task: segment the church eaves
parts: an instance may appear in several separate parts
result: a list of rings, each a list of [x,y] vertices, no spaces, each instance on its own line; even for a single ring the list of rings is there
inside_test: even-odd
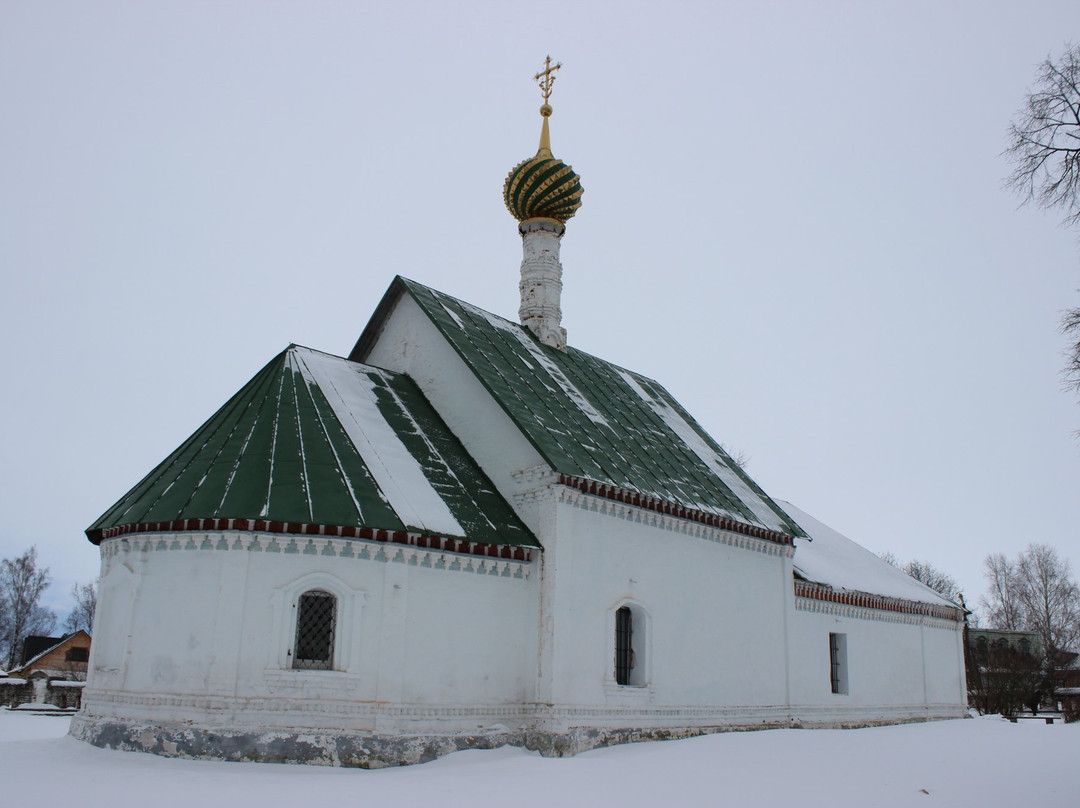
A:
[[[552,469],[566,477],[595,482],[640,495],[644,501],[666,503],[700,514],[710,514],[788,537],[806,535],[657,382],[570,347],[560,351],[543,344],[528,329],[415,282],[396,277],[349,357],[363,362],[401,294],[409,294]]]
[[[129,531],[223,528],[368,537],[374,532],[438,536],[490,545],[537,548],[539,544],[407,377],[292,345],[276,357],[188,439],[85,531],[92,542]]]

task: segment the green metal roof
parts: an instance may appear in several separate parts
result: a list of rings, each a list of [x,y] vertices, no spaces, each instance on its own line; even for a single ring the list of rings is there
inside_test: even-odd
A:
[[[293,345],[279,354],[189,438],[86,531],[95,543],[112,528],[140,524],[160,525],[194,519],[246,519],[287,524],[338,526],[418,533],[499,545],[538,547],[538,543],[436,413],[413,382],[407,377]]]
[[[542,344],[528,329],[400,276],[394,281],[349,358],[361,362],[378,337],[382,324],[402,294],[410,295],[553,470],[563,474],[593,480],[668,502],[793,536],[806,535],[657,382],[570,347],[565,352]]]

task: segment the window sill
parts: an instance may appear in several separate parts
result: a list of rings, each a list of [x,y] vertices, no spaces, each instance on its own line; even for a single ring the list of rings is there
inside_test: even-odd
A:
[[[361,684],[363,678],[359,675],[339,670],[287,669],[264,669],[263,678],[264,683],[271,694],[280,695],[333,696],[352,690]]]
[[[640,685],[629,684],[625,685],[617,684],[613,679],[604,681],[604,691],[606,696],[613,698],[620,698],[629,701],[637,702],[642,701],[652,701],[654,694],[654,690],[651,683]]]

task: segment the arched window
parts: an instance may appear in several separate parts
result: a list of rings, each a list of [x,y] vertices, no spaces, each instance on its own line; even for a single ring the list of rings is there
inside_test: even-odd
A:
[[[323,590],[313,589],[300,595],[297,602],[296,633],[294,646],[292,667],[296,669],[319,670],[330,670],[333,666],[334,644],[336,621],[336,598],[330,593]]]
[[[647,682],[646,663],[647,659],[645,638],[646,620],[644,612],[636,605],[625,605],[615,610],[615,648],[614,671],[616,684],[626,686],[645,686]]]

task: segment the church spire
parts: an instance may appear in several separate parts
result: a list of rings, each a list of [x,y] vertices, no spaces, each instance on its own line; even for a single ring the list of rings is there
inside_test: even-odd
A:
[[[550,96],[555,79],[554,72],[561,68],[561,62],[551,66],[551,57],[547,56],[545,60],[545,69],[534,76],[534,80],[538,82],[543,94],[543,104],[540,109],[540,113],[543,119],[540,141],[537,156],[551,158],[553,157],[550,146],[550,134],[548,120],[553,110],[549,103]]]
[[[561,68],[561,63],[553,64],[549,55],[542,70],[534,76],[543,94],[543,104],[539,110],[543,120],[539,146],[536,155],[521,162],[508,175],[504,184],[504,200],[509,211],[519,222],[519,231],[523,240],[523,256],[520,285],[521,301],[519,312],[520,321],[546,344],[562,350],[566,348],[566,332],[561,326],[562,267],[559,258],[559,248],[565,225],[581,205],[582,190],[580,179],[570,166],[555,158],[551,151],[549,121],[552,111],[549,101],[555,79],[554,72]]]

